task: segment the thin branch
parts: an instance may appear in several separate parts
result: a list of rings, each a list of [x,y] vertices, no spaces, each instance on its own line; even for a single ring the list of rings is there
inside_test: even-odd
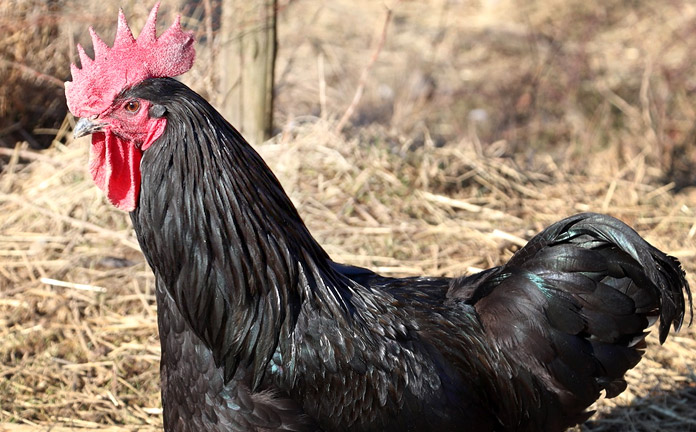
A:
[[[64,81],[61,80],[55,77],[38,71],[26,65],[13,61],[4,59],[0,59],[0,62],[11,67],[15,68],[19,70],[26,75],[31,76],[36,79],[47,82],[62,88],[64,87]]]
[[[213,16],[214,12],[211,0],[204,0],[203,3],[205,12],[204,23],[207,41],[210,44],[211,50],[208,57],[208,62],[209,72],[208,70],[209,86],[208,90],[212,95],[217,85],[215,73],[216,68],[215,60],[217,57],[216,48],[216,44],[213,43],[214,39],[213,24]]]
[[[388,27],[392,16],[394,6],[401,0],[397,0],[391,8],[387,7],[387,13],[384,21],[380,38],[376,47],[368,63],[362,72],[357,88],[352,101],[335,127],[335,133],[340,133],[354,112],[362,97],[367,80],[370,72],[382,50],[386,39]]]
[[[54,161],[49,157],[37,151],[29,150],[21,150],[17,148],[10,148],[0,147],[0,156],[7,156],[11,157],[15,155],[15,154],[21,158],[33,161],[38,160],[45,162],[50,162]]]
[[[106,288],[101,287],[93,285],[82,284],[65,281],[48,278],[41,278],[40,280],[43,284],[74,289],[86,291],[97,292],[107,292]]]

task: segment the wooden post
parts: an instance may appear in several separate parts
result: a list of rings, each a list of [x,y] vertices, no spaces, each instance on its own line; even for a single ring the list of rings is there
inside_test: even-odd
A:
[[[221,112],[252,144],[258,144],[270,138],[272,130],[274,72],[277,42],[276,35],[276,0],[221,0],[222,7],[220,33],[221,42],[219,54],[220,58],[219,82],[222,99]]]

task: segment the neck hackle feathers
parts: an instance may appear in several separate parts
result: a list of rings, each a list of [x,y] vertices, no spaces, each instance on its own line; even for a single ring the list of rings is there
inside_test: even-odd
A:
[[[182,31],[179,16],[170,28],[159,37],[156,36],[156,25],[159,2],[151,10],[145,25],[137,39],[134,38],[122,10],[119,11],[118,25],[114,44],[110,49],[91,27],[90,32],[94,49],[94,59],[90,58],[78,43],[77,47],[81,64],[81,68],[71,64],[72,81],[65,82],[68,108],[77,117],[91,117],[100,114],[110,107],[114,99],[120,92],[149,78],[173,77],[183,74],[192,67],[195,55],[193,32]]]

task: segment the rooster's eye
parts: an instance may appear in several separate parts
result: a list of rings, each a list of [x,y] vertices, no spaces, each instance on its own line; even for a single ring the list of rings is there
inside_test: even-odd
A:
[[[138,112],[140,108],[140,103],[136,100],[131,100],[126,103],[124,107],[126,111],[132,114],[134,114]]]

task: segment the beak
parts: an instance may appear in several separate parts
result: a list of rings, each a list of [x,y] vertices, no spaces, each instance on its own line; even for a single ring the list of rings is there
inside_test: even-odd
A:
[[[76,124],[73,133],[75,138],[79,138],[98,131],[102,130],[104,124],[88,118],[80,118]]]

